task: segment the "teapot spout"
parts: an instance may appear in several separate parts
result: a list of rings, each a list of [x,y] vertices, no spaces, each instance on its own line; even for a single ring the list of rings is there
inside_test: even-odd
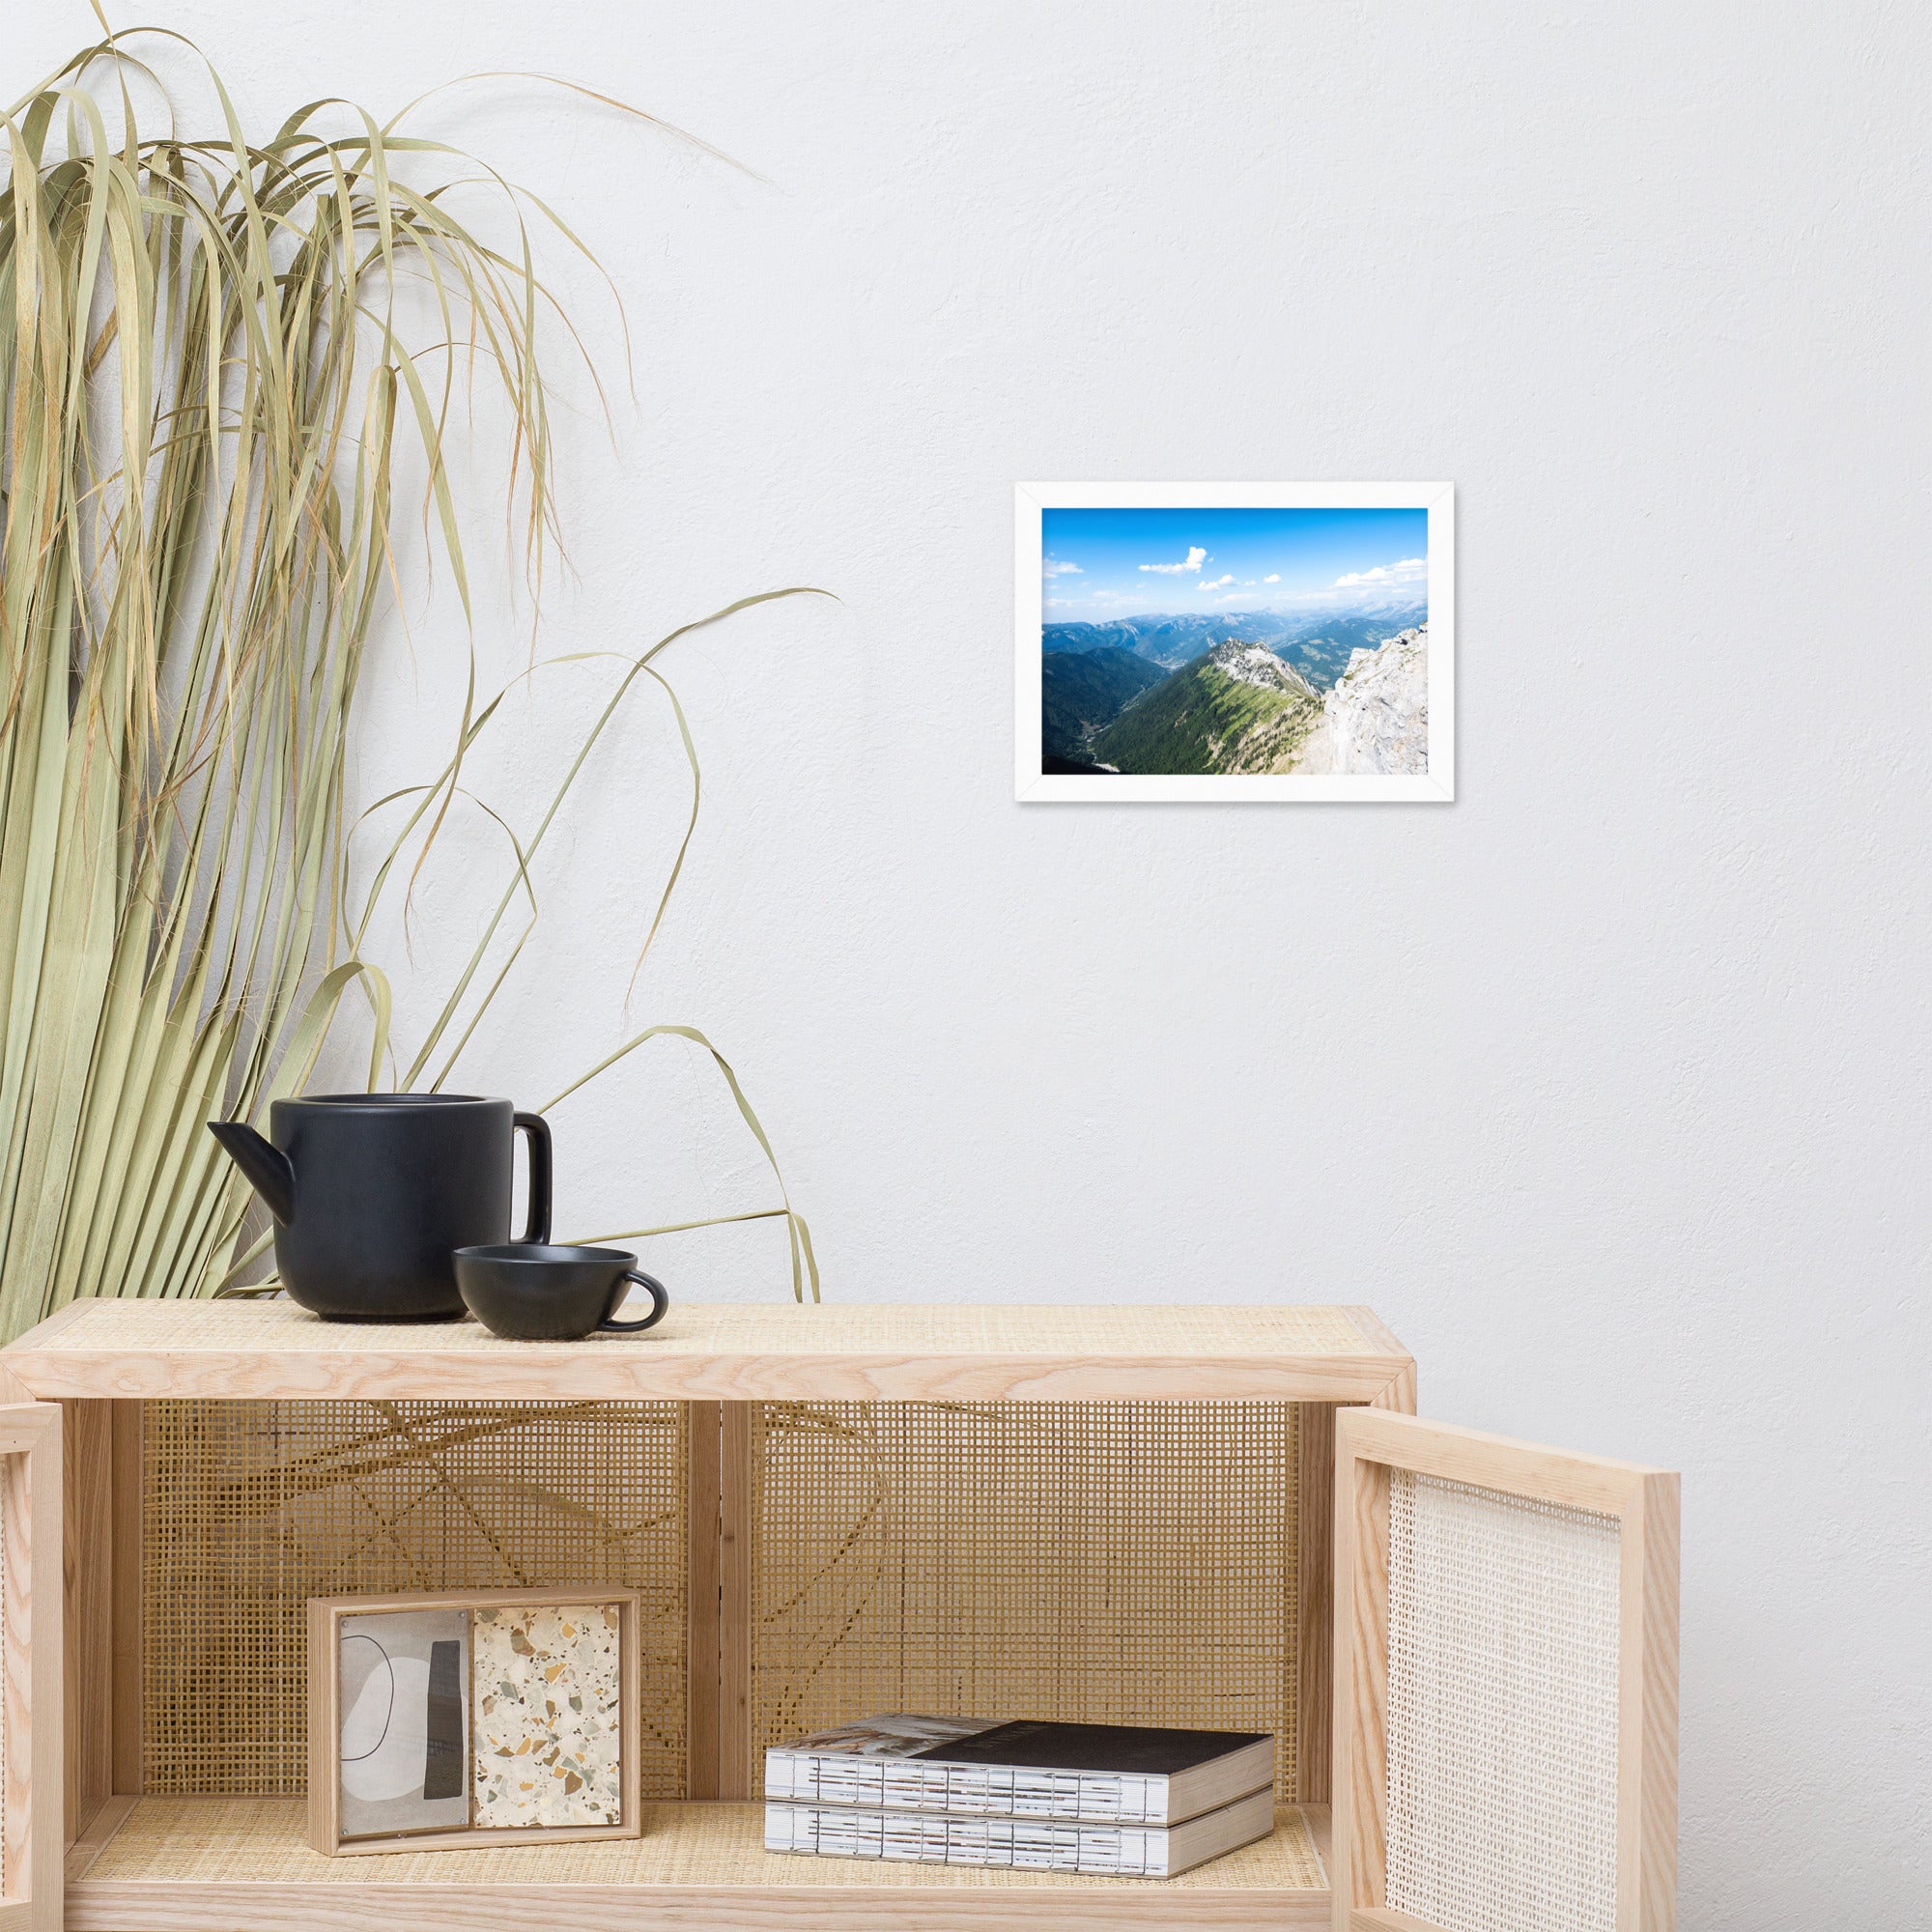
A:
[[[272,1213],[276,1221],[285,1225],[292,1221],[295,1210],[295,1174],[289,1158],[247,1123],[230,1121],[207,1122],[210,1131],[231,1156]]]

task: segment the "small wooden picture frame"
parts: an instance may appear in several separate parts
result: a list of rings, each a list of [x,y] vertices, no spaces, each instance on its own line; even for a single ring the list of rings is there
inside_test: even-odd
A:
[[[344,1855],[635,1837],[641,1833],[640,1610],[638,1591],[604,1585],[544,1589],[405,1593],[311,1599],[308,1604],[308,1842],[319,1853]]]

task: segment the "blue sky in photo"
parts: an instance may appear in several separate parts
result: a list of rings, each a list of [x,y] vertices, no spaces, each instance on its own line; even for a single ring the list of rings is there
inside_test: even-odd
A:
[[[1328,602],[1341,606],[1379,592],[1426,592],[1428,510],[1419,508],[1048,508],[1042,511],[1043,621],[1097,621],[1137,612],[1242,611]]]

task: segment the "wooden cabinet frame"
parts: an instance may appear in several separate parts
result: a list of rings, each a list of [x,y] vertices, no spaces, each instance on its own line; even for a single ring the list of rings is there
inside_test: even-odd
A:
[[[753,1426],[750,1403],[692,1403],[688,1410],[687,1573],[688,1634],[687,1794],[693,1800],[749,1801],[753,1795],[751,1522],[753,1508]]]
[[[57,1932],[62,1922],[63,1796],[63,1686],[61,1538],[63,1522],[61,1412],[53,1404],[0,1405],[0,1932]]]
[[[0,1354],[0,1390],[41,1397],[0,1439],[0,1477],[10,1488],[9,1530],[31,1558],[32,1529],[62,1521],[61,1440],[64,1436],[67,1654],[43,1598],[51,1572],[8,1564],[8,1589],[43,1593],[29,1658],[8,1659],[8,1697],[41,1714],[28,1765],[9,1764],[8,1832],[28,1818],[28,1895],[0,1904],[0,1932],[51,1932],[61,1921],[59,1844],[68,1840],[66,1923],[71,1932],[355,1932],[389,1916],[492,1932],[565,1915],[577,1932],[629,1932],[647,1919],[710,1932],[984,1932],[1020,1925],[1268,1932],[1334,1924],[1346,1932],[1429,1932],[1381,1905],[1376,1565],[1386,1622],[1387,1471],[1399,1466],[1616,1512],[1623,1523],[1625,1683],[1645,1686],[1621,1751],[1633,1829],[1617,1932],[1670,1932],[1674,1844],[1676,1479],[1414,1422],[1415,1364],[1370,1311],[749,1307],[676,1310],[649,1343],[574,1348],[493,1343],[472,1333],[325,1328],[284,1304],[75,1303]],[[744,1802],[751,1792],[753,1405],[759,1402],[1284,1401],[1300,1404],[1298,1787],[1294,1790],[1334,1889],[1216,1884],[1212,1865],[1180,1881],[916,1882],[893,1865],[819,1883],[753,1851],[727,1871],[674,1863],[641,1875],[610,1861],[625,1846],[586,1845],[583,1869],[537,1878],[515,1863],[385,1878],[376,1858],[316,1862],[359,1867],[351,1886],[305,1871],[274,1834],[192,1879],[129,1873],[109,1854],[156,1804],[219,1808],[225,1800],[141,1800],[141,1403],[163,1400],[672,1400],[688,1403],[688,1804],[646,1806],[643,1847]],[[1343,1316],[1350,1341],[1314,1340],[1316,1316]],[[515,1861],[513,1850],[440,1857]]]
[[[754,1405],[763,1402],[1294,1402],[1301,1466],[1298,1785],[1293,1794],[1325,1861],[1328,1714],[1328,1485],[1336,1404],[1413,1405],[1413,1360],[1369,1310],[679,1306],[646,1344],[499,1345],[472,1328],[389,1330],[320,1325],[286,1304],[76,1302],[0,1354],[0,1372],[69,1411],[69,1613],[74,1629],[66,1711],[73,1763],[66,1922],[72,1932],[355,1932],[386,1915],[446,1918],[478,1932],[567,1911],[578,1932],[627,1932],[656,1915],[706,1932],[982,1932],[1033,1922],[1284,1930],[1326,1924],[1326,1888],[1216,1880],[1211,1866],[1172,1885],[1054,1877],[985,1886],[968,1872],[922,1883],[902,1866],[844,1872],[835,1886],[803,1861],[767,1859],[752,1836],[751,1634]],[[705,1871],[672,1852],[652,1870],[624,1866],[625,1845],[582,1845],[583,1864],[535,1880],[511,1850],[434,1854],[449,1865],[390,1880],[383,1858],[321,1861],[358,1867],[352,1889],[302,1867],[274,1834],[242,1842],[202,1876],[132,1875],[125,1851],[172,1804],[190,1830],[237,1831],[246,1801],[140,1797],[141,1412],[145,1400],[681,1401],[687,1408],[688,1804],[646,1806],[643,1855],[728,1816],[739,1851]]]

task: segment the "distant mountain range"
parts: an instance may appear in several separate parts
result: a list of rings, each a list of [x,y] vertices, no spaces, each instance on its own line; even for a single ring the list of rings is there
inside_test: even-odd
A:
[[[1145,615],[1106,621],[1050,624],[1042,626],[1042,650],[1049,653],[1077,653],[1108,648],[1129,652],[1172,669],[1201,654],[1213,642],[1225,636],[1261,637],[1288,634],[1277,630],[1273,619],[1257,628],[1252,618],[1230,618],[1217,622],[1210,616],[1186,613],[1173,616]]]
[[[1128,652],[1171,670],[1191,663],[1216,643],[1233,639],[1263,644],[1299,671],[1319,692],[1327,690],[1346,669],[1355,649],[1378,647],[1387,637],[1427,621],[1426,600],[1389,595],[1369,608],[1359,604],[1346,611],[1263,611],[1236,613],[1145,614],[1101,622],[1059,623],[1042,626],[1042,650],[1048,654],[1083,653],[1105,649]]]

